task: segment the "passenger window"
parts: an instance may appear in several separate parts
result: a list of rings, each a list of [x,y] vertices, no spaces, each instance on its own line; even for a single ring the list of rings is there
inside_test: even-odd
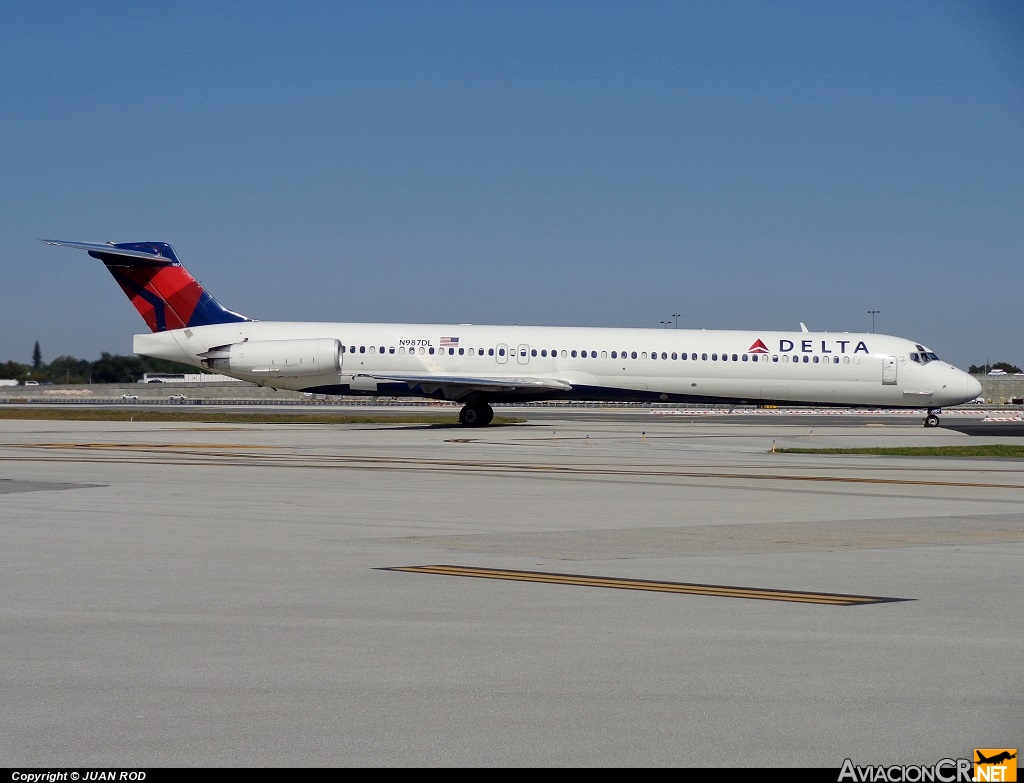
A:
[[[546,349],[542,349],[541,352],[541,356],[543,357],[547,357],[547,353],[548,353]]]
[[[431,346],[430,348],[429,346],[428,352],[430,355],[434,355],[435,351],[435,350],[433,346]]]
[[[365,354],[366,350],[365,346],[360,346],[359,351],[360,354]]]
[[[464,355],[465,351],[465,349],[464,348],[460,348],[459,347],[458,352],[460,356]]]
[[[531,356],[533,357],[537,357],[538,353],[536,349],[531,349]]]
[[[577,352],[576,350],[572,350],[571,352],[571,356],[572,358],[576,358],[577,356]]]
[[[816,354],[813,358],[813,362],[815,363],[819,363],[819,358]]]
[[[747,361],[749,360],[747,354],[743,354],[742,357],[742,361],[746,362]]]
[[[498,351],[498,355],[501,356],[505,356],[505,349],[503,348],[499,348]]]
[[[631,351],[631,358],[633,359],[637,359],[638,357],[637,352],[633,351],[632,353]]]
[[[488,349],[488,354],[489,356],[493,356],[494,354],[494,350],[495,349],[492,348]]]
[[[713,361],[717,361],[718,357],[719,356],[715,353],[714,352],[711,356],[711,360]]]
[[[602,359],[606,359],[608,358],[608,354],[607,351],[602,351],[601,353],[601,357]]]
[[[701,354],[701,358],[703,361],[707,361],[708,359],[708,354],[704,353]]]
[[[422,345],[418,348],[418,352],[420,355],[424,355],[425,353],[425,349]]]

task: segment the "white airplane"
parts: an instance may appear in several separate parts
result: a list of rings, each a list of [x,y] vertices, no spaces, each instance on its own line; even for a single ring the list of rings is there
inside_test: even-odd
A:
[[[800,332],[467,325],[332,323],[255,321],[223,307],[182,267],[170,245],[159,242],[108,244],[43,240],[47,244],[81,249],[104,263],[153,332],[133,336],[135,354],[177,361],[269,387],[332,395],[376,395],[436,398],[463,402],[459,420],[466,427],[488,425],[493,417],[491,403],[542,400],[627,401],[903,408],[926,409],[925,427],[938,427],[941,407],[974,400],[981,392],[981,383],[914,341],[882,334],[810,332],[802,323]]]

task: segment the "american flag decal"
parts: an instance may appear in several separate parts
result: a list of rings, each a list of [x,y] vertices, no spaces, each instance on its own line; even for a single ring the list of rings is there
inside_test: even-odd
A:
[[[459,344],[459,337],[440,337],[440,347],[457,347]]]

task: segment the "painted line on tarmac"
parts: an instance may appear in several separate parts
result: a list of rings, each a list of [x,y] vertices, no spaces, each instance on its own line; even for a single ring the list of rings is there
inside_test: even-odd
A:
[[[429,565],[425,566],[390,567],[376,569],[414,573],[529,582],[680,594],[817,604],[839,606],[849,606],[908,601],[917,599],[812,592],[731,586],[624,579],[619,578],[498,569],[466,567],[449,565]]]
[[[460,472],[531,475],[558,475],[571,477],[610,476],[624,478],[699,479],[788,482],[837,483],[876,485],[1022,490],[1024,485],[1011,483],[912,479],[841,475],[812,475],[796,473],[755,473],[680,469],[674,466],[646,468],[491,462],[393,457],[371,457],[352,455],[312,455],[300,453],[264,453],[276,446],[248,444],[169,444],[79,443],[0,444],[0,447],[45,451],[116,453],[122,451],[140,455],[132,458],[107,457],[104,461],[108,463],[124,462],[134,464],[181,464],[170,457],[185,459],[204,457],[206,461],[186,463],[208,467],[239,465],[232,458],[247,457],[247,465],[335,470],[370,470]],[[0,455],[0,460],[55,462],[86,461],[78,457],[33,457]],[[891,472],[937,472],[939,468],[920,467],[908,468],[884,468],[875,465],[866,467],[846,466],[844,470],[887,470]],[[973,469],[987,473],[1008,472],[1019,476],[1020,469],[990,469],[986,466]],[[246,450],[263,451],[263,454],[246,454]],[[738,466],[747,471],[753,466]]]

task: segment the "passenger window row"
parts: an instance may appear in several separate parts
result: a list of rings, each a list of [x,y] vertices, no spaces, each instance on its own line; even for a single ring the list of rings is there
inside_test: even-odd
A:
[[[798,355],[780,354],[736,354],[700,353],[696,353],[676,352],[616,351],[600,351],[600,359],[647,360],[747,362],[783,362],[825,364],[851,364],[850,356],[826,356],[804,354]],[[377,354],[397,354],[443,355],[494,356],[506,356],[506,348],[444,348],[436,349],[432,346],[390,346],[343,346],[342,353]],[[550,358],[598,358],[598,350],[530,349],[531,357]],[[512,348],[507,353],[512,356],[517,356],[517,348]],[[915,361],[921,361],[912,353],[911,358]]]

